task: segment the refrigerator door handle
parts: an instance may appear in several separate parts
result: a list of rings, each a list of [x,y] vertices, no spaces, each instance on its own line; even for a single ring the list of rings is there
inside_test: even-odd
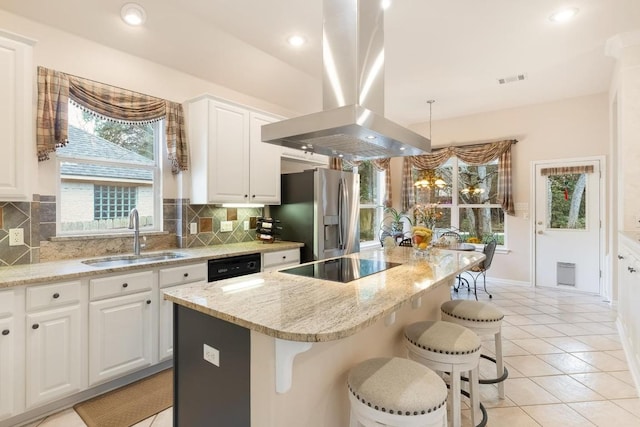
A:
[[[338,186],[338,239],[339,249],[343,250],[345,246],[344,243],[344,206],[346,202],[346,198],[345,191],[346,191],[344,179],[340,178]]]

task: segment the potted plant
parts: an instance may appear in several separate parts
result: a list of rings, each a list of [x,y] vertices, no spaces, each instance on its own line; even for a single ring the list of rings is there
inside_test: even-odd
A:
[[[411,224],[410,218],[405,214],[392,207],[386,207],[384,211],[386,216],[383,218],[383,227],[393,236],[399,235],[403,234],[403,227],[404,229],[403,219],[405,219]],[[388,223],[388,227],[384,225]]]

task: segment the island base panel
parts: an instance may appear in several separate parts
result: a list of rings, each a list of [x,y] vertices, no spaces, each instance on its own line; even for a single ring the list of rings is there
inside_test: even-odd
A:
[[[251,427],[250,412],[250,354],[251,350],[250,330],[178,305],[174,303],[174,427]],[[204,359],[204,343],[219,351],[219,368]]]

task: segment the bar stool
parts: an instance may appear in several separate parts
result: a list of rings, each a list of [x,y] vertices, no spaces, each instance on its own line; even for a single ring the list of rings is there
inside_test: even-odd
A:
[[[479,425],[486,426],[486,417],[484,409],[480,407],[478,382],[479,374],[478,370],[481,344],[480,338],[471,330],[453,323],[441,321],[422,321],[408,325],[404,330],[405,345],[408,351],[408,357],[436,371],[450,373],[450,386],[452,394],[451,414],[453,427],[459,427],[461,423],[461,372],[469,372],[469,393],[464,393],[470,397],[471,405],[471,420],[473,426]],[[481,410],[483,415],[481,424],[479,424]]]
[[[504,382],[508,376],[508,371],[504,366],[502,349],[501,330],[502,322],[504,315],[501,311],[491,304],[477,301],[463,300],[455,300],[442,303],[441,308],[442,320],[463,326],[471,330],[481,337],[489,335],[493,335],[495,340],[496,356],[495,358],[482,354],[481,357],[496,363],[496,378],[479,380],[479,384],[498,384],[499,397],[504,400]]]
[[[436,373],[416,362],[407,359],[395,358],[375,358],[364,361],[352,368],[349,372],[347,381],[351,410],[350,427],[368,426],[417,427],[447,427],[447,414],[446,410],[447,390],[445,383]]]

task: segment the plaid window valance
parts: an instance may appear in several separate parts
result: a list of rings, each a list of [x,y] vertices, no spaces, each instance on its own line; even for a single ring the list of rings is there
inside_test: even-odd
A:
[[[188,169],[188,149],[184,127],[184,112],[181,104],[67,74],[38,66],[37,138],[36,138],[38,157],[40,161],[48,159],[51,152],[68,143],[68,101],[72,101],[88,111],[108,119],[129,123],[147,123],[165,119],[165,128],[168,157],[172,165],[172,172],[177,173]]]
[[[563,175],[570,174],[574,174],[593,173],[594,169],[593,165],[584,165],[580,166],[555,167],[551,168],[542,168],[540,172],[542,176]]]

